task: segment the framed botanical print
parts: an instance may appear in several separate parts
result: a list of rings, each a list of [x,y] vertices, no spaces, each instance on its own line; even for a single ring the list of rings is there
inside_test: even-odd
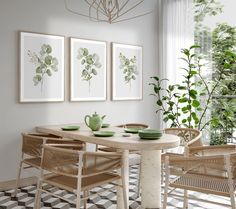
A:
[[[140,46],[127,45],[125,44],[112,43],[112,100],[142,100],[142,47]]]
[[[91,40],[79,39],[75,38],[71,38],[70,44],[71,46],[71,58],[70,62],[71,74],[71,101],[102,101],[106,100],[106,67],[107,69],[106,62],[107,62],[106,58],[106,54],[107,46],[106,42]]]
[[[20,32],[20,102],[59,102],[64,101],[64,36],[59,36],[42,34],[25,32]]]

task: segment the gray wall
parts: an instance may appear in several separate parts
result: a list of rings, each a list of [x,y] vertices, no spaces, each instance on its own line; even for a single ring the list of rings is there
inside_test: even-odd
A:
[[[95,23],[75,15],[68,13],[64,8],[64,0],[0,0],[0,99],[0,181],[15,179],[18,162],[20,157],[21,132],[32,131],[34,127],[40,125],[83,122],[84,115],[90,114],[96,110],[100,114],[107,114],[106,122],[117,124],[128,122],[141,122],[149,124],[152,128],[158,126],[157,119],[155,112],[155,100],[150,96],[151,90],[148,84],[150,80],[149,77],[157,73],[157,21],[155,13],[132,21],[111,25],[104,23]],[[66,88],[65,102],[61,103],[42,103],[20,104],[18,100],[19,92],[19,31],[28,31],[61,35],[66,36],[65,49],[66,60],[65,77],[65,90]],[[109,43],[108,48],[108,64],[107,87],[108,97],[106,102],[69,102],[69,37],[74,37],[106,41]],[[110,42],[114,42],[143,45],[143,101],[111,101],[111,89]],[[145,2],[145,7],[153,7],[155,1],[150,0]]]

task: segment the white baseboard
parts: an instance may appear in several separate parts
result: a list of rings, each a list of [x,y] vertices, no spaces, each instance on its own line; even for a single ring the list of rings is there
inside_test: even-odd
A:
[[[30,186],[28,185],[36,184],[37,182],[37,178],[36,176],[32,176],[34,177],[30,177],[21,179],[20,178],[19,187]],[[0,182],[0,191],[8,190],[13,189],[15,188],[16,180],[9,180],[11,181],[6,181]]]

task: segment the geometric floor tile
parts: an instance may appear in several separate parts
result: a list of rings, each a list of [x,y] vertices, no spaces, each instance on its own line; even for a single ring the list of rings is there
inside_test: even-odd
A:
[[[19,192],[15,198],[11,197],[13,190],[4,191],[0,192],[0,209],[33,209],[34,205],[34,200],[36,189],[36,185],[19,188]],[[115,191],[106,191],[99,195],[93,196],[88,200],[87,207],[89,209],[116,209],[116,195]],[[137,194],[136,189],[138,174],[138,166],[133,166],[130,170],[129,195],[129,208],[132,209],[140,208],[141,198],[137,198]],[[61,200],[61,199],[53,197],[47,194],[43,193],[41,197],[42,202],[41,205],[41,209],[75,209],[75,205],[70,204]],[[191,200],[189,200],[189,205],[188,209],[223,209],[228,207],[219,206],[207,203],[203,203]],[[229,204],[229,198],[225,198],[217,196],[204,194],[195,192],[189,192],[190,196],[224,203]],[[181,198],[169,197],[168,200],[168,205],[167,209],[183,209],[183,201]],[[72,194],[60,189],[54,187],[49,190],[60,196],[68,198],[74,200],[76,197]],[[91,190],[91,193],[96,192],[103,189],[102,187],[98,187]],[[112,185],[107,185],[103,187],[107,189],[112,187]],[[179,194],[183,194],[181,190],[178,190]]]

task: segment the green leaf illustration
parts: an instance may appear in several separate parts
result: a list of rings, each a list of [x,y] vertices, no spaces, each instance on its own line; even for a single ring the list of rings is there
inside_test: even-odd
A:
[[[130,85],[131,88],[131,82],[133,79],[133,81],[137,79],[138,72],[136,63],[137,61],[137,60],[136,56],[135,56],[131,58],[130,59],[125,56],[121,52],[119,56],[120,62],[120,64],[119,68],[121,69],[124,76],[124,79],[125,83]]]
[[[30,58],[30,60],[29,61],[34,64],[35,68],[35,77],[34,75],[33,80],[34,86],[37,86],[39,84],[41,84],[41,91],[42,93],[42,89],[44,80],[44,76],[50,76],[54,75],[52,73],[53,71],[56,72],[58,71],[58,64],[59,66],[58,60],[55,56],[54,58],[52,54],[53,50],[52,47],[48,44],[43,44],[41,47],[41,49],[38,54],[29,50],[28,51],[28,55]]]

